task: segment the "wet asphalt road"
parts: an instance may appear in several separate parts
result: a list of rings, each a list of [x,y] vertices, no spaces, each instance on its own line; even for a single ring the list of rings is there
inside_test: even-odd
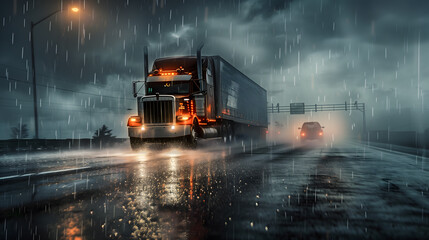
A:
[[[79,151],[9,155],[0,157],[0,239],[200,239],[283,239],[287,238],[362,239],[399,239],[404,238],[429,239],[429,186],[428,159],[408,154],[361,145],[357,143],[342,143],[331,145],[313,145],[301,146],[281,145],[262,147],[238,144],[234,146],[224,146],[215,141],[204,142],[197,150],[181,150],[177,148],[157,149],[152,146],[137,153],[125,148],[96,151]]]

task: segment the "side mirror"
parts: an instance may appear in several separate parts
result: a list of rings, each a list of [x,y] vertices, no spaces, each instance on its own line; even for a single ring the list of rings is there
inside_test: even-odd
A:
[[[322,128],[325,128],[323,125]]]
[[[136,97],[137,97],[137,88],[136,90],[137,86],[136,87],[137,83],[138,82],[134,82],[132,83],[133,89],[133,96]]]
[[[301,127],[298,127],[298,129],[301,129]]]

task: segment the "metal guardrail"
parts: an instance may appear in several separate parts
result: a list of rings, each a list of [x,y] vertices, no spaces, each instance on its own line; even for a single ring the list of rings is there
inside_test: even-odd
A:
[[[311,112],[332,111],[347,111],[358,110],[362,112],[366,111],[365,110],[365,103],[358,103],[357,102],[350,104],[351,103],[335,104],[313,104],[309,105],[309,104],[304,105],[304,111],[307,112]],[[279,104],[275,105],[273,104],[270,106],[268,106],[268,113],[290,113],[291,111],[291,107],[290,105],[284,106],[280,106]]]

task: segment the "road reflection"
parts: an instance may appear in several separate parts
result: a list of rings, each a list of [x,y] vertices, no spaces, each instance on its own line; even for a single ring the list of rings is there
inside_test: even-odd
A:
[[[214,213],[220,209],[227,211],[228,197],[234,188],[228,187],[233,181],[228,182],[227,159],[231,157],[228,149],[216,148],[218,149],[190,150],[172,149],[160,150],[146,149],[139,152],[123,151],[93,158],[89,157],[84,160],[90,165],[95,163],[93,168],[89,171],[57,176],[32,182],[27,190],[36,192],[37,197],[47,199],[29,207],[20,208],[21,215],[15,219],[20,223],[13,226],[6,222],[4,229],[18,229],[30,224],[29,231],[17,232],[8,237],[15,239],[30,239],[34,237],[42,239],[63,239],[70,240],[115,238],[119,236],[123,239],[200,239],[208,236],[208,221],[212,221]]]
[[[133,175],[126,178],[132,179],[132,187],[127,193],[125,208],[132,227],[131,237],[134,239],[149,238],[191,238],[206,233],[201,220],[207,213],[205,196],[212,180],[212,171],[217,171],[219,166],[225,166],[225,152],[209,152],[173,149],[160,152],[143,151],[134,157],[138,163],[135,167],[135,171],[129,171]]]
[[[62,239],[71,240],[82,240],[83,238],[83,234],[82,230],[83,226],[83,218],[84,220],[83,214],[81,211],[77,210],[77,207],[73,205],[70,205],[62,211],[63,216],[62,221],[57,224],[56,227],[56,236],[58,239],[59,231],[63,230],[64,238]]]

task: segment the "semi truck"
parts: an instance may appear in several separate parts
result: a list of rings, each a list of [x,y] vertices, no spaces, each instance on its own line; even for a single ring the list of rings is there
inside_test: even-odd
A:
[[[138,150],[146,143],[176,141],[184,143],[189,147],[195,148],[197,144],[197,139],[222,137],[223,142],[229,143],[242,139],[265,140],[268,125],[267,114],[267,91],[238,70],[220,56],[201,56],[202,44],[197,50],[196,56],[171,57],[155,59],[151,71],[148,70],[148,55],[146,46],[144,53],[144,81],[133,81],[133,93],[137,100],[137,115],[129,117],[127,125],[132,150]],[[143,82],[139,89],[144,89],[144,94],[140,95],[138,87],[139,82]]]

